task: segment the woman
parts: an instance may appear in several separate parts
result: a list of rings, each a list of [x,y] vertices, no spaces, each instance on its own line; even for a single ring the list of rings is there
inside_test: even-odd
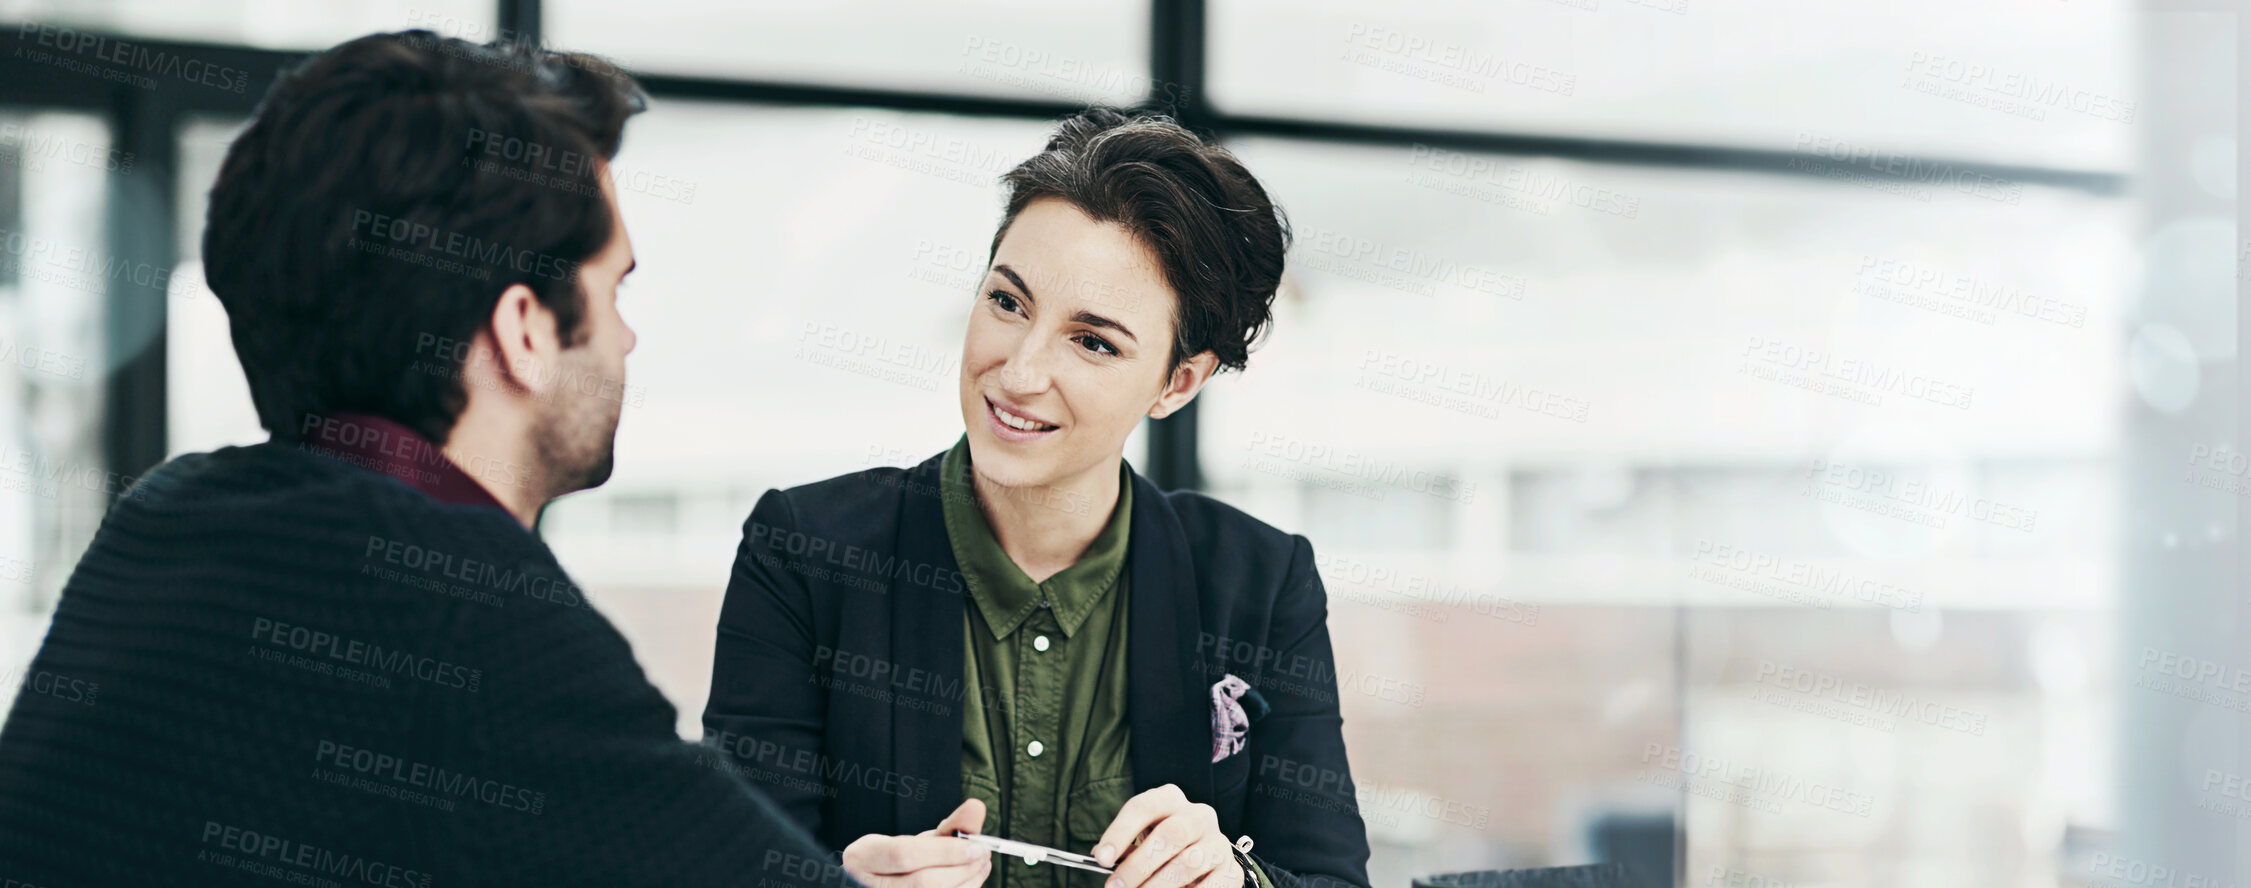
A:
[[[875,888],[957,888],[991,880],[1002,888],[1230,888],[1324,881],[1366,886],[1367,843],[1346,767],[1323,593],[1308,543],[1194,492],[1161,493],[1121,460],[1125,439],[1142,419],[1178,412],[1216,371],[1245,367],[1250,345],[1269,321],[1289,234],[1262,187],[1228,152],[1163,119],[1094,110],[1064,120],[1044,150],[1003,177],[1009,198],[967,326],[959,394],[967,432],[955,446],[911,469],[874,469],[763,496],[748,519],[721,616],[705,739],[843,858],[846,870]],[[1114,876],[1052,866],[998,866],[959,829],[1094,855]]]

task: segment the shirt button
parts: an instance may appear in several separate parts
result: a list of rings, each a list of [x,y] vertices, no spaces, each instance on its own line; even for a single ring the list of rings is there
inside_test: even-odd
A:
[[[1026,749],[1028,754],[1032,757],[1039,757],[1044,751],[1044,746],[1040,741],[1034,740],[1029,743]]]
[[[1047,636],[1039,635],[1033,641],[1033,646],[1036,651],[1043,652],[1047,651],[1050,646],[1050,642]]]

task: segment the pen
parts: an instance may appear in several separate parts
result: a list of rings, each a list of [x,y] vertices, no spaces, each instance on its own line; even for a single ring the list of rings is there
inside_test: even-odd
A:
[[[1106,874],[1114,872],[1111,868],[1099,865],[1093,857],[1029,843],[980,834],[974,834],[956,830],[953,835],[986,845],[999,853],[1020,858],[1030,864],[1045,862]]]

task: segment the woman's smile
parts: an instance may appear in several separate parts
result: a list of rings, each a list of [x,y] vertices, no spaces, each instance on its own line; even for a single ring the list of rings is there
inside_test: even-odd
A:
[[[1022,443],[1038,440],[1059,429],[1058,425],[1043,421],[1011,406],[1007,406],[987,395],[984,399],[987,409],[987,417],[995,435],[1005,441]]]

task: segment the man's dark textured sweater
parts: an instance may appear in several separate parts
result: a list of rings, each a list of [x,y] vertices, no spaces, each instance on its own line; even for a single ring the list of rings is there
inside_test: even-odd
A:
[[[115,506],[68,582],[51,627],[0,734],[0,884],[63,888],[103,885],[292,884],[434,888],[480,885],[851,885],[824,851],[708,749],[677,739],[674,708],[647,682],[627,643],[571,583],[547,548],[499,508],[443,504],[391,477],[287,444],[271,443],[173,459]]]

